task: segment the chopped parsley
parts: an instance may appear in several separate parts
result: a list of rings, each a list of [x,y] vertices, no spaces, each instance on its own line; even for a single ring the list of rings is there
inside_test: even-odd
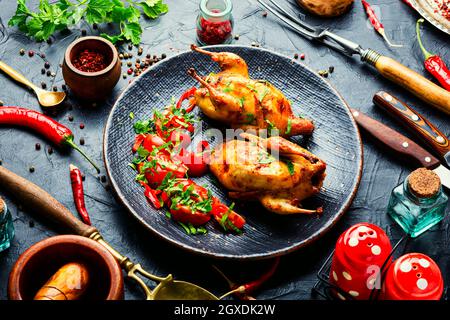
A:
[[[288,169],[290,175],[293,176],[295,172],[294,165],[291,161],[287,160],[289,161],[286,161],[286,162]]]
[[[286,131],[285,132],[286,135],[289,135],[291,132],[292,126],[292,122],[291,118],[288,118]]]
[[[254,114],[250,113],[248,113],[245,115],[246,117],[245,123],[247,124],[250,124],[254,122],[255,118]]]

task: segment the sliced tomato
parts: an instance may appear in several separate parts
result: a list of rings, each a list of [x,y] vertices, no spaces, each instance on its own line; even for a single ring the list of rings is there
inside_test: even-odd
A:
[[[151,187],[144,183],[142,183],[145,189],[144,195],[146,196],[151,203],[156,209],[160,209],[162,207],[160,202],[158,198],[158,194],[162,191],[152,189]]]
[[[144,134],[140,134],[135,137],[135,142],[132,148],[132,152],[135,153],[137,150],[139,148],[146,137]]]
[[[176,129],[171,132],[169,138],[169,142],[170,140],[173,144],[173,145],[181,148],[185,148],[191,144],[191,139],[190,135],[186,130],[180,129]]]
[[[220,202],[217,198],[214,197],[211,214],[213,215],[216,220],[220,223],[222,222],[223,215],[228,212],[228,215],[227,220],[233,224],[236,228],[241,229],[243,228],[246,222],[245,219],[234,211],[229,209],[229,207]],[[227,229],[232,230],[231,226],[226,225]]]
[[[185,150],[187,149],[182,149],[179,155],[175,156],[176,159],[182,161],[188,169],[188,175],[194,177],[198,177],[202,176],[208,172],[207,158],[202,154],[198,154]]]
[[[194,96],[195,92],[196,92],[197,88],[193,87],[183,93],[177,103],[176,108],[179,109],[183,106],[182,105],[183,101],[188,99]],[[189,108],[186,109],[186,113],[187,112],[193,111],[192,110],[195,105],[191,104]]]
[[[150,134],[146,135],[144,140],[143,141],[143,146],[147,151],[151,152],[156,147],[160,147],[166,143],[161,137],[155,134]]]
[[[182,205],[177,205],[175,209],[170,209],[170,212],[174,220],[179,221],[183,223],[190,223],[195,226],[199,226],[204,224],[208,222],[211,218],[212,217],[208,214],[203,213],[198,211],[192,212],[190,208],[186,206]]]

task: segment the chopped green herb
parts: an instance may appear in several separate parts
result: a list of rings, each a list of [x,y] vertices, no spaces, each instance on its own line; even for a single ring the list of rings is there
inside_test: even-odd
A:
[[[178,221],[178,224],[182,227],[186,234],[190,235],[191,233],[190,228],[183,223]]]
[[[294,165],[291,161],[286,161],[286,162],[288,169],[290,175],[293,176],[295,172]]]
[[[268,88],[265,87],[263,92],[261,93],[260,94],[258,98],[259,102],[262,103],[264,99],[269,92]]]
[[[228,208],[228,209],[223,215],[221,218],[220,222],[219,222],[223,229],[226,231],[229,229],[227,227],[228,217],[230,213],[233,209],[235,205],[234,201]]]
[[[132,121],[135,117],[134,113],[132,112],[131,111],[129,115],[130,119],[132,119]]]
[[[165,214],[168,219],[171,219],[172,216],[170,212],[168,211],[167,210]]]
[[[291,118],[288,118],[286,131],[285,132],[286,135],[289,135],[291,132],[292,126],[292,122]]]
[[[249,124],[250,124],[254,122],[255,118],[254,114],[250,113],[247,113],[246,116],[246,122],[244,123]]]
[[[239,97],[239,101],[240,103],[241,109],[244,109],[245,97],[241,97],[240,99]]]

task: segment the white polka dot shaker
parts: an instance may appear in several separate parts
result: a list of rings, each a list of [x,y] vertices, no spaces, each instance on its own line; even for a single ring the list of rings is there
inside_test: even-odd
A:
[[[340,288],[343,292],[336,292],[336,297],[341,300],[354,299],[361,300],[365,300],[369,299],[372,289],[375,288],[381,289],[381,281],[379,281],[378,276],[380,269],[390,254],[392,249],[390,241],[385,232],[377,226],[367,223],[360,223],[351,227],[340,236],[337,242],[332,262],[329,281]]]
[[[429,257],[420,253],[409,253],[397,259],[388,269],[380,298],[386,300],[439,300],[442,296],[444,288],[443,278],[440,270],[437,264]]]

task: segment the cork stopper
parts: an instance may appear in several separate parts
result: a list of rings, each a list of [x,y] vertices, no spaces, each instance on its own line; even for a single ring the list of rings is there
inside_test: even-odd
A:
[[[438,193],[440,189],[441,183],[440,179],[438,175],[432,171],[425,168],[419,168],[410,174],[408,181],[409,190],[416,196],[420,198],[429,198],[434,196]]]
[[[4,212],[5,207],[5,203],[3,199],[0,197],[0,214]]]

